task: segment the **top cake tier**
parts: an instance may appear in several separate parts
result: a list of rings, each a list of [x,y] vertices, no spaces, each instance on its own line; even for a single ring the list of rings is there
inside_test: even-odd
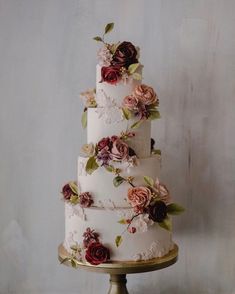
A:
[[[128,78],[125,80],[121,79],[121,80],[114,84],[109,83],[105,81],[102,81],[102,78],[101,73],[102,67],[98,64],[96,67],[96,98],[97,106],[99,107],[103,107],[107,106],[107,103],[112,103],[116,105],[121,107],[123,102],[124,98],[132,93],[136,87],[136,86],[141,84],[141,80],[142,66],[139,66],[138,71],[140,77],[139,80],[134,79],[132,78]]]

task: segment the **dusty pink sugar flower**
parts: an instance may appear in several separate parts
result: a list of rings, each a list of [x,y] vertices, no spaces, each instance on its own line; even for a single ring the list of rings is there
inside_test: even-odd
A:
[[[136,213],[142,212],[144,211],[144,207],[145,209],[149,204],[151,200],[152,196],[151,190],[149,188],[140,186],[141,187],[134,187],[129,189],[128,192],[128,200],[134,209]]]
[[[133,96],[134,96],[145,105],[149,105],[156,104],[158,100],[157,94],[155,92],[153,88],[144,84],[143,84],[136,86],[136,88],[134,89]]]
[[[123,100],[123,104],[122,102],[123,107],[127,108],[131,110],[137,109],[138,101],[138,100],[135,96],[131,95],[128,95],[130,96],[126,96]]]
[[[162,201],[166,204],[169,204],[171,201],[171,199],[169,191],[165,185],[161,183],[160,182],[158,178],[157,178],[154,185],[154,191],[156,194],[160,199]]]
[[[119,138],[117,137],[113,142],[111,150],[111,154],[112,160],[122,161],[123,160],[127,160],[128,158],[129,152],[129,148],[127,144]]]
[[[109,49],[105,46],[101,48],[100,48],[97,54],[100,67],[101,66],[110,66],[112,58],[112,55]]]
[[[79,199],[79,203],[81,207],[86,208],[91,206],[94,202],[90,193],[88,192],[84,192],[80,194]]]

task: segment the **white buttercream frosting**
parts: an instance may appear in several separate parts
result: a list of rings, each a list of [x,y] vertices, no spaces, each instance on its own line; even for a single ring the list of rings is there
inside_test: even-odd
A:
[[[90,227],[100,234],[101,241],[110,249],[112,260],[144,260],[162,256],[168,253],[172,248],[171,233],[168,231],[155,224],[148,227],[148,230],[141,233],[130,234],[128,231],[123,234],[123,241],[119,247],[116,247],[115,242],[116,235],[121,235],[125,229],[126,225],[119,224],[120,217],[117,212],[117,210],[86,208],[85,213],[87,216],[87,220],[82,220],[79,216],[75,214],[70,218],[65,211],[65,240],[64,245],[67,250],[70,250],[70,247],[75,244],[81,244],[83,240],[83,234],[89,226]],[[69,205],[67,202],[65,206]]]
[[[127,130],[130,130],[131,126],[136,120],[127,120],[123,119],[122,114],[119,108],[112,109],[112,106],[110,110],[103,108],[89,108],[87,116],[88,120],[87,127],[87,143],[96,143],[103,138],[108,136],[119,135]],[[151,135],[151,121],[144,121],[138,128],[131,130],[135,133],[134,137],[128,140],[128,144],[136,153],[138,157],[143,158],[150,156],[151,143],[150,139]]]
[[[107,171],[104,167],[100,167],[96,170],[90,175],[85,172],[81,170],[81,168],[85,169],[86,163],[88,158],[80,156],[78,159],[78,185],[81,192],[90,192],[93,196],[94,204],[95,206],[116,207],[128,207],[130,206],[126,200],[127,196],[127,192],[130,187],[128,183],[124,182],[119,187],[114,187],[113,182],[114,174]],[[116,167],[121,169],[123,171],[121,173],[123,177],[133,176],[134,178],[133,182],[136,186],[145,185],[143,176],[149,176],[155,179],[160,174],[160,170],[159,157],[155,155],[150,157],[142,159],[139,159],[139,166],[131,166],[127,163],[111,163]]]

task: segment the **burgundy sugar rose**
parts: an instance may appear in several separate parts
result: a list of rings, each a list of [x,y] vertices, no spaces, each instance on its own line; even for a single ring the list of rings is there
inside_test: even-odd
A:
[[[140,101],[145,105],[150,105],[158,103],[158,99],[157,95],[152,87],[148,86],[144,84],[143,84],[136,86],[136,88],[134,90],[133,95]]]
[[[88,192],[85,192],[81,193],[79,198],[80,200],[79,202],[80,206],[86,208],[86,207],[90,207],[94,202],[90,193]]]
[[[120,67],[116,66],[111,66],[109,67],[102,67],[101,70],[101,82],[106,82],[110,84],[116,84],[121,78],[121,76]]]
[[[76,195],[76,196],[79,194],[75,194],[75,193],[71,188],[70,183],[67,183],[62,189],[62,193],[65,200],[70,200],[71,196]],[[75,185],[77,184],[75,183],[74,183]]]
[[[93,242],[95,243],[91,243],[88,247],[85,255],[85,259],[91,264],[94,265],[98,265],[101,263],[103,263],[110,259],[110,254],[109,249],[105,247],[105,246],[98,242]]]
[[[167,208],[166,204],[162,201],[156,201],[153,205],[149,205],[148,209],[149,219],[153,220],[155,222],[161,222],[166,218],[167,214]]]
[[[135,188],[130,188],[128,191],[128,199],[133,208],[134,208],[135,212],[143,212],[145,208],[146,207],[148,206],[152,197],[151,191],[149,188],[145,187],[133,187]]]
[[[122,161],[122,160],[126,160],[128,157],[129,148],[127,144],[119,138],[115,139],[117,140],[114,140],[111,151],[111,155],[113,160]]]
[[[97,146],[98,144],[98,149],[99,151],[106,147],[109,147],[110,143],[110,138],[108,137],[104,138],[103,138],[98,142]]]
[[[83,238],[83,243],[86,249],[91,243],[93,243],[99,242],[99,234],[89,228],[87,228],[83,235],[84,239]]]
[[[137,51],[134,45],[130,42],[123,41],[119,46],[118,46],[113,56],[113,59],[111,63],[116,66],[117,65],[119,66],[128,68],[129,65],[138,62],[137,57]]]
[[[131,95],[128,96],[126,96],[123,100],[123,104],[122,102],[123,107],[127,108],[131,110],[132,110],[136,109],[138,104],[138,100],[135,96]]]

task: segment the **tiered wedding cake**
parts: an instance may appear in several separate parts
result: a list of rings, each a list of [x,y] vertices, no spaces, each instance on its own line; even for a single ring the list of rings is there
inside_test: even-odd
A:
[[[151,137],[151,121],[160,117],[158,107],[159,101],[156,93],[153,88],[142,83],[142,66],[139,62],[139,49],[129,42],[110,44],[106,43],[102,37],[94,37],[95,40],[102,43],[102,48],[98,51],[99,63],[96,68],[96,89],[87,91],[81,94],[85,107],[82,119],[83,126],[87,128],[87,144],[83,146],[82,150],[85,156],[78,156],[78,175],[77,182],[70,182],[63,187],[62,192],[65,202],[65,236],[64,247],[74,259],[97,265],[110,260],[115,261],[145,260],[166,255],[173,247],[171,232],[171,221],[170,214],[179,214],[183,209],[178,205],[172,202],[167,187],[158,180],[160,169],[160,151],[154,148],[154,141]],[[105,27],[105,35],[113,29],[113,22]]]

